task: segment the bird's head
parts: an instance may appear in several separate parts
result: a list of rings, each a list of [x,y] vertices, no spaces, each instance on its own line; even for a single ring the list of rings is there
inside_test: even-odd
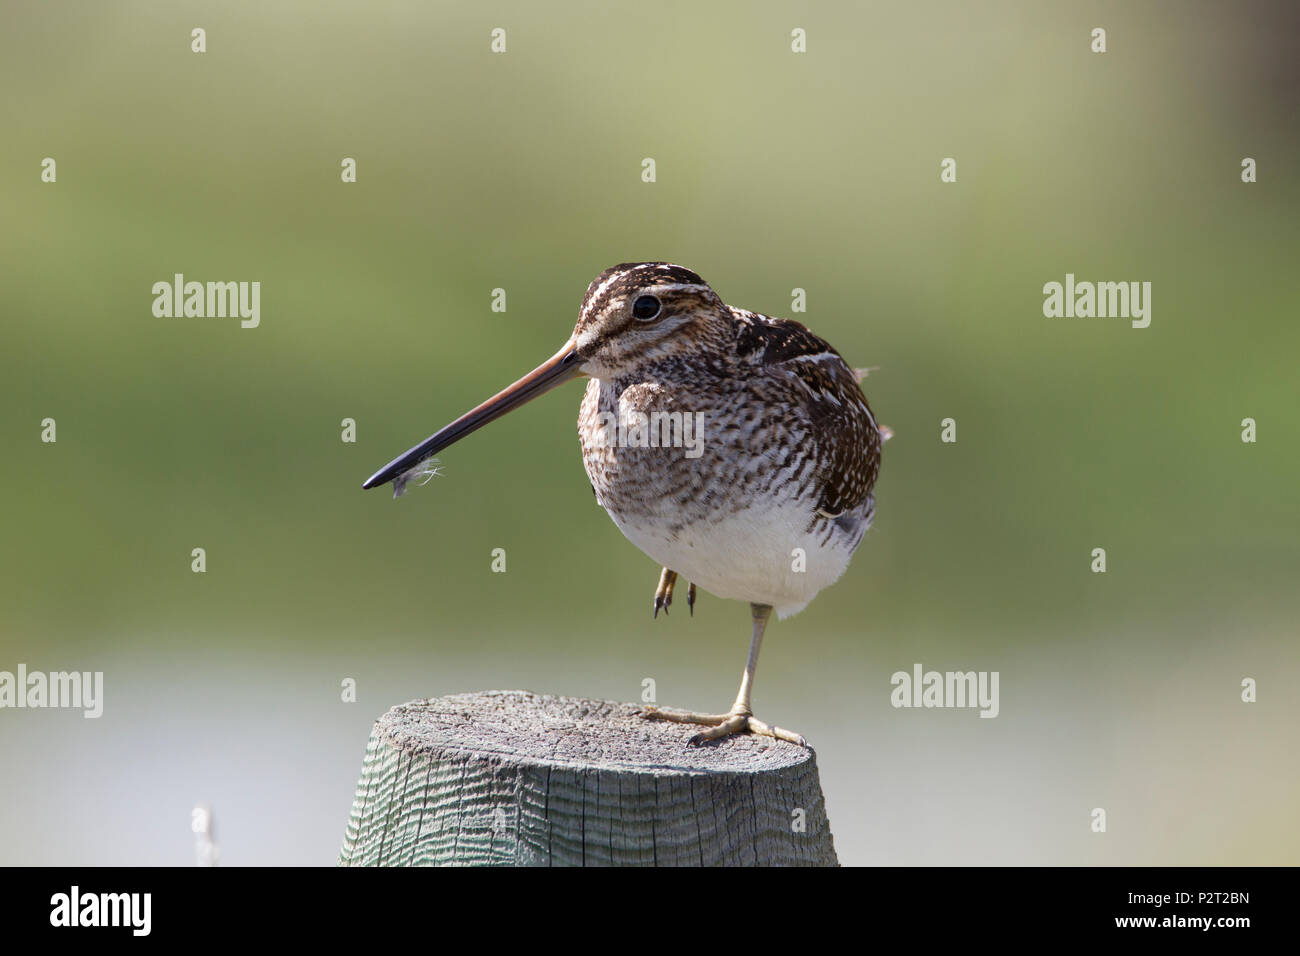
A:
[[[681,266],[663,262],[624,263],[603,271],[589,286],[581,306],[579,317],[569,343],[581,358],[583,373],[596,378],[612,378],[646,364],[698,351],[700,345],[716,328],[716,320],[726,318],[726,305],[698,274]]]

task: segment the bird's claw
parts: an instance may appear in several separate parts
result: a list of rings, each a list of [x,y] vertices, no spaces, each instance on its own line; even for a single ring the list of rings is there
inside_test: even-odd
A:
[[[677,573],[665,567],[662,571],[654,596],[653,607],[653,615],[656,619],[661,608],[667,617],[671,605],[673,592],[677,578]]]
[[[774,738],[804,747],[808,746],[804,736],[767,723],[744,711],[733,710],[725,714],[699,714],[687,712],[662,711],[654,707],[642,708],[642,715],[645,719],[707,725],[707,729],[692,736],[686,743],[687,749],[738,734],[746,733]]]

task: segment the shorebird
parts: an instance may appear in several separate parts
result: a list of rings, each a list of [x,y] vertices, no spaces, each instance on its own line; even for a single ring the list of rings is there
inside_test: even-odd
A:
[[[643,708],[646,718],[705,726],[687,742],[691,746],[745,732],[806,745],[803,736],[757,719],[750,703],[762,637],[773,609],[781,619],[802,610],[816,594],[841,576],[871,523],[883,435],[859,386],[860,377],[829,344],[798,323],[728,306],[698,274],[677,264],[645,262],[620,264],[604,271],[588,286],[573,333],[552,358],[389,463],[362,484],[367,489],[391,482],[399,496],[410,480],[437,474],[435,454],[468,434],[570,379],[589,378],[577,421],[583,460],[595,496],[625,536],[662,567],[652,608],[667,612],[679,574],[688,580],[692,614],[696,584],[719,597],[748,601],[752,618],[749,654],[735,702],[724,715]]]

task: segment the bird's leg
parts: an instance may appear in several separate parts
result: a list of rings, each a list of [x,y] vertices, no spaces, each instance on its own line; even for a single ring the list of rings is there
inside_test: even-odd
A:
[[[672,596],[678,574],[664,566],[654,596],[653,615],[656,619],[658,612],[662,609],[667,616],[668,609],[672,602]],[[693,592],[688,598],[693,597]]]
[[[694,582],[690,582],[688,586],[688,592],[687,597],[689,613],[693,617],[693,609],[696,598],[696,586]]]
[[[744,732],[767,736],[805,746],[806,742],[802,735],[763,722],[753,716],[751,705],[752,687],[764,631],[772,610],[770,605],[751,604],[753,627],[749,654],[736,700],[728,713],[715,715],[662,711],[652,707],[643,709],[643,715],[649,719],[708,725],[709,729],[699,732],[688,741],[688,747]]]

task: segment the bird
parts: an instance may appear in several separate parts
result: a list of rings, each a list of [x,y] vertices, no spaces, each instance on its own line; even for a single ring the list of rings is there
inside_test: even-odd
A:
[[[771,613],[782,619],[801,611],[820,591],[840,578],[873,521],[882,443],[892,433],[876,420],[860,386],[863,375],[802,323],[728,306],[696,272],[671,262],[626,262],[606,269],[588,286],[572,333],[556,353],[532,371],[385,465],[362,484],[367,490],[392,482],[396,498],[411,480],[438,474],[437,453],[492,421],[570,380],[587,378],[577,423],[583,463],[596,499],[628,540],[662,567],[651,607],[668,612],[679,575],[689,581],[688,602],[693,617],[697,586],[719,598],[742,600],[750,604],[750,646],[737,697],[728,712],[709,714],[644,706],[643,717],[704,727],[687,741],[688,748],[746,733],[807,746],[804,736],[756,718],[751,700],[759,652]]]

